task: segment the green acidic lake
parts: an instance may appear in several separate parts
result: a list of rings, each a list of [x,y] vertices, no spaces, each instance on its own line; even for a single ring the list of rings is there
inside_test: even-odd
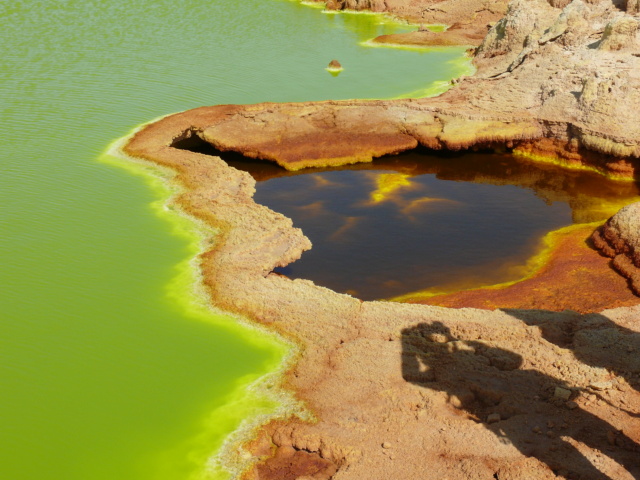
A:
[[[0,254],[2,258],[0,300],[0,478],[14,480],[178,480],[221,475],[206,473],[205,460],[245,416],[264,411],[269,404],[242,390],[248,383],[276,368],[287,349],[269,337],[238,325],[231,317],[207,312],[192,301],[188,262],[197,250],[197,241],[161,207],[168,193],[158,181],[115,167],[104,154],[110,143],[142,123],[162,115],[207,104],[387,97],[419,91],[467,72],[462,49],[411,51],[363,47],[361,43],[379,34],[408,30],[371,15],[331,15],[287,0],[222,0],[58,1],[20,0],[0,3],[0,122],[3,134],[0,146]],[[335,57],[346,69],[335,78],[323,69]]]

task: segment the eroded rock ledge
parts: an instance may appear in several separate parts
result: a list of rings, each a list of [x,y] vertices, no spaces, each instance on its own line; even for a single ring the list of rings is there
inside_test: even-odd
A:
[[[640,203],[635,203],[622,209],[593,234],[593,240],[596,247],[605,255],[613,259],[612,263],[615,269],[628,279],[630,287],[636,294],[640,296]]]
[[[295,393],[319,419],[313,424],[292,418],[270,422],[246,445],[250,459],[234,458],[247,479],[491,479],[606,478],[622,480],[640,478],[640,306],[586,314],[515,309],[491,311],[363,301],[299,280],[291,280],[270,272],[297,259],[311,243],[287,218],[253,202],[255,183],[249,175],[229,167],[222,159],[172,147],[176,141],[195,134],[221,149],[275,161],[289,169],[363,161],[422,145],[434,149],[459,149],[502,145],[527,154],[560,158],[618,175],[635,176],[640,137],[634,117],[640,103],[634,18],[610,2],[512,1],[508,15],[493,27],[477,53],[478,77],[461,81],[458,87],[438,99],[207,107],[169,116],[140,130],[124,148],[125,153],[172,169],[182,192],[173,201],[184,211],[219,230],[209,249],[198,258],[212,303],[275,329],[302,346],[299,361],[285,376],[284,385]]]
[[[312,102],[301,104],[272,104],[215,107],[198,113],[197,119],[184,131],[196,134],[222,151],[232,150],[250,157],[275,161],[289,170],[367,161],[377,156],[396,153],[420,146],[436,150],[456,150],[497,146],[506,146],[521,154],[589,166],[607,174],[630,177],[635,175],[640,154],[640,125],[635,118],[640,105],[640,46],[637,40],[637,19],[621,11],[608,1],[586,3],[576,0],[562,9],[553,7],[544,0],[517,0],[512,3],[506,16],[493,27],[478,50],[475,60],[479,72],[475,77],[460,79],[456,88],[437,98],[397,101]]]
[[[415,32],[404,34],[387,35],[376,38],[375,43],[442,46],[451,45],[479,45],[490,27],[504,15],[507,9],[508,0],[423,0],[419,1],[405,0],[315,0],[321,3],[325,3],[327,10],[367,10],[375,12],[386,12],[418,24],[425,25],[432,24],[449,26],[446,31],[434,34],[425,29]]]

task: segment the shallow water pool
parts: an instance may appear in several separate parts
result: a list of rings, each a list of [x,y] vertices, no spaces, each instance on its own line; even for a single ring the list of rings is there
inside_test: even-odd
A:
[[[527,261],[539,251],[545,233],[575,223],[603,221],[639,195],[636,183],[611,181],[591,172],[570,170],[548,165],[536,165],[508,154],[474,153],[439,155],[413,152],[379,159],[370,164],[353,165],[336,169],[311,169],[299,172],[288,172],[273,164],[223,155],[231,166],[250,172],[258,182],[255,200],[291,218],[312,241],[314,247],[297,261],[276,271],[291,277],[311,279],[320,285],[367,300],[399,297],[413,292],[438,288],[444,291],[514,281],[528,274]]]

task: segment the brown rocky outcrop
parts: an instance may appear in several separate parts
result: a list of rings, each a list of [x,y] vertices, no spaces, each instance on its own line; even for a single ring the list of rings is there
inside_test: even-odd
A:
[[[330,10],[367,10],[375,12],[382,12],[387,11],[387,2],[384,0],[326,0],[326,8]]]
[[[627,278],[631,287],[636,294],[640,296],[640,203],[635,203],[623,208],[594,233],[593,240],[596,247],[605,255],[612,258],[614,268]]]
[[[421,145],[426,148],[455,150],[504,145],[518,153],[573,165],[587,165],[609,175],[631,177],[635,174],[640,154],[640,125],[635,118],[640,105],[640,52],[632,34],[636,21],[606,1],[591,3],[575,0],[561,10],[553,7],[546,0],[514,0],[504,18],[493,27],[479,48],[474,62],[478,68],[477,76],[459,80],[456,88],[437,98],[389,102],[375,101],[321,102],[225,107],[226,115],[214,114],[202,124],[192,126],[195,133],[222,151],[232,150],[251,157],[274,161],[290,170],[313,166],[324,166],[367,161],[377,156],[396,153]]]
[[[330,69],[336,70],[340,70],[343,68],[339,61],[334,59],[333,61],[332,59],[327,68]]]
[[[640,306],[593,312],[529,310],[527,306],[487,310],[362,301],[301,280],[292,280],[271,272],[294,261],[312,245],[291,220],[254,202],[255,181],[247,174],[233,169],[218,157],[174,148],[175,142],[195,135],[221,149],[278,162],[290,171],[310,166],[351,163],[416,147],[451,150],[502,145],[538,159],[585,165],[606,173],[634,176],[640,154],[640,127],[634,117],[640,106],[637,51],[627,28],[611,27],[608,43],[621,49],[599,48],[608,25],[628,16],[624,6],[608,1],[514,1],[503,23],[495,23],[476,56],[477,77],[459,81],[457,88],[435,99],[205,107],[166,117],[139,130],[124,147],[126,155],[170,169],[180,193],[172,200],[175,206],[217,232],[215,237],[202,240],[207,249],[197,258],[211,303],[275,330],[299,346],[297,361],[283,375],[282,387],[294,392],[316,419],[308,422],[296,416],[272,420],[251,438],[241,438],[226,447],[226,462],[249,479],[500,479],[573,478],[631,480],[640,476],[640,356]],[[422,3],[424,17],[456,2]],[[616,225],[610,245],[616,248],[625,230]],[[488,2],[457,2],[473,11]],[[633,231],[636,217],[629,213],[628,230]]]
[[[619,51],[625,49],[638,50],[637,38],[638,26],[638,20],[632,17],[624,16],[615,18],[608,23],[606,27],[601,40],[598,46],[600,50]]]

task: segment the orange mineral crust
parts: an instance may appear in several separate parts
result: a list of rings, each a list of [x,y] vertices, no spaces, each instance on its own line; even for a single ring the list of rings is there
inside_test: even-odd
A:
[[[631,292],[625,279],[616,273],[610,266],[610,259],[599,254],[591,245],[589,239],[595,228],[591,225],[553,233],[553,244],[547,260],[543,266],[529,278],[503,287],[475,289],[434,296],[409,302],[457,308],[470,307],[494,310],[503,308],[536,309],[555,311],[572,310],[583,313],[598,312],[605,309],[637,305],[640,299]]]

